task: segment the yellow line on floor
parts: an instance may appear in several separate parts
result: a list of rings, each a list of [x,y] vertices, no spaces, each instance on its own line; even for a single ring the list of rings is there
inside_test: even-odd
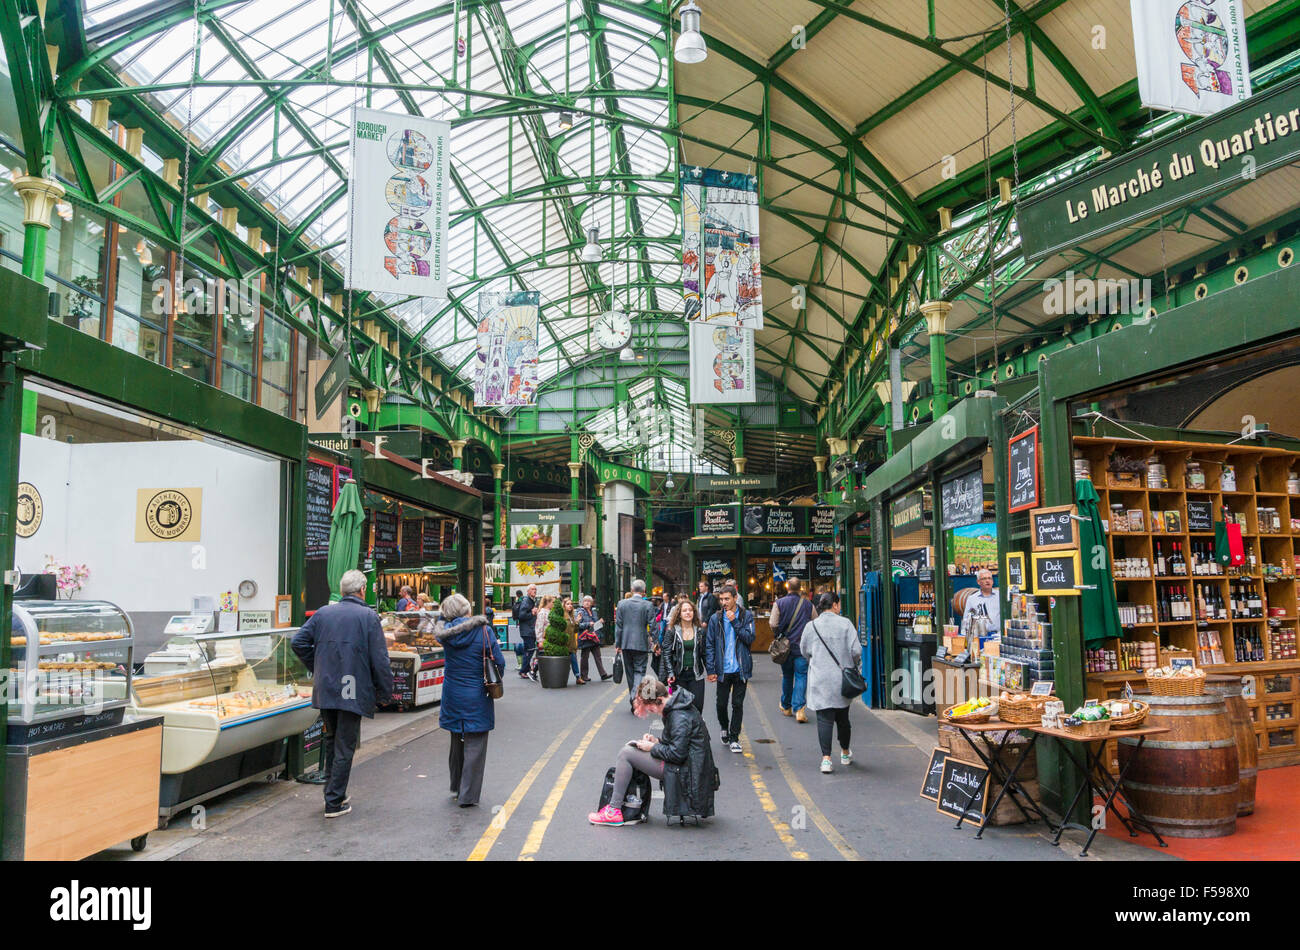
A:
[[[755,705],[766,732],[775,740],[770,747],[776,757],[779,768],[792,792],[821,832],[845,860],[856,861],[862,860],[860,856],[817,806],[795,773],[782,751],[781,742],[771,724],[763,708],[763,703],[759,700]],[[815,717],[809,720],[815,733]]]
[[[518,860],[533,860],[533,856],[537,854],[549,824],[574,772],[594,738],[615,707],[622,699],[621,695],[611,703],[581,740],[558,777],[529,833]]]
[[[484,861],[488,854],[515,811],[539,775],[572,732],[578,723],[593,711],[603,699],[603,694],[576,715],[570,723],[551,743],[520,781],[481,837],[467,860],[472,861]]]
[[[788,824],[779,819],[777,807],[763,780],[747,736],[742,735],[741,741],[745,759],[750,771],[752,785],[762,808],[778,837],[786,847],[792,858],[799,860],[808,860],[808,853],[797,848],[796,841]]]

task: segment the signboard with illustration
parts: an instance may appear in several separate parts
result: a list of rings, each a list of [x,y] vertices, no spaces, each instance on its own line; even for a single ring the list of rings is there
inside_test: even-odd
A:
[[[541,551],[560,548],[559,537],[561,530],[558,526],[550,524],[545,525],[513,524],[509,528],[510,549],[515,550],[536,550]],[[534,582],[540,586],[550,584],[554,593],[560,580],[560,564],[552,558],[534,561],[511,561],[511,584],[518,589]],[[542,593],[548,592],[543,588]]]

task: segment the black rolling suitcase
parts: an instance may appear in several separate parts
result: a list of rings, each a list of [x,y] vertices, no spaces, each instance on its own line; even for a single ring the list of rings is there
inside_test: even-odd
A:
[[[651,801],[651,787],[650,776],[639,770],[634,770],[622,807],[623,818],[626,823],[648,821]],[[598,806],[598,811],[611,803],[615,776],[615,767],[610,767],[606,773]]]

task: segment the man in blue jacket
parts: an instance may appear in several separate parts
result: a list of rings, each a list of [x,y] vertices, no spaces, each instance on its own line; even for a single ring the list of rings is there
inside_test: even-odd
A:
[[[346,571],[340,581],[341,600],[317,610],[294,637],[290,646],[313,675],[312,705],[319,710],[324,724],[325,818],[335,818],[351,811],[347,791],[352,760],[359,743],[361,717],[372,718],[377,704],[391,701],[393,678],[383,631],[377,613],[361,599],[367,579],[360,570]]]
[[[743,707],[748,681],[752,675],[752,659],[750,649],[755,637],[754,617],[751,611],[737,603],[737,589],[728,583],[719,594],[720,608],[710,617],[704,642],[704,659],[709,682],[717,682],[716,708],[722,731],[721,740],[735,754],[743,751],[738,739],[742,727]]]

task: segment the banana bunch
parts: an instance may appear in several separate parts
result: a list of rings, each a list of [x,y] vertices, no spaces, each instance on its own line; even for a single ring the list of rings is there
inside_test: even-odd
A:
[[[948,713],[949,718],[958,718],[985,710],[992,705],[991,701],[985,697],[980,697],[973,700],[969,700],[951,708]]]

